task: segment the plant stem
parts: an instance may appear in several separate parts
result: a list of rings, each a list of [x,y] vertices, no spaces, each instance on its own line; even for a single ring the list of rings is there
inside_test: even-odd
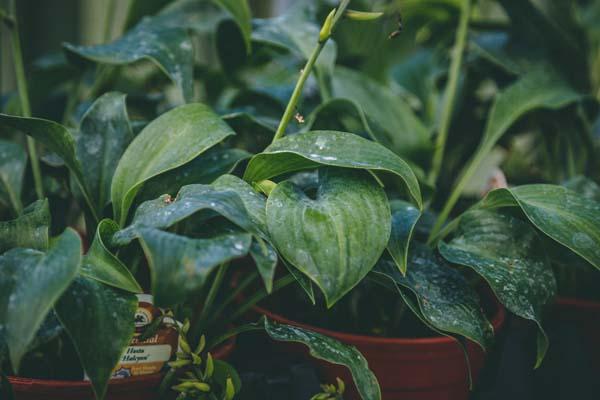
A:
[[[109,42],[111,38],[112,34],[112,24],[111,24],[115,17],[116,3],[118,3],[114,0],[107,0],[108,2],[106,9],[107,11],[105,20],[104,33],[103,38],[105,43]]]
[[[330,34],[324,38],[319,40],[316,46],[310,56],[306,64],[302,70],[298,81],[291,96],[272,141],[273,142],[284,136],[287,127],[295,112],[305,84],[320,54],[330,37]],[[335,13],[331,22],[331,32],[345,11],[350,1],[351,0],[341,0],[340,4]]]
[[[209,322],[211,322],[222,313],[229,304],[239,297],[240,294],[251,284],[258,278],[258,274],[255,270],[246,277],[236,286],[235,290],[224,299],[219,306],[214,312]]]
[[[468,32],[469,19],[471,8],[471,0],[463,0],[460,17],[458,30],[456,36],[455,43],[452,52],[452,60],[447,84],[444,96],[444,105],[440,120],[440,128],[436,141],[435,150],[432,162],[432,167],[429,178],[429,183],[435,186],[442,165],[447,138],[451,122],[456,97],[457,87],[463,55],[466,44],[466,40]]]
[[[11,0],[11,10],[13,13],[13,24],[11,28],[13,55],[13,59],[22,114],[24,117],[29,118],[32,116],[29,98],[27,83],[25,75],[19,29],[17,12],[15,4],[15,0]],[[39,199],[43,199],[44,195],[41,172],[36,146],[34,139],[27,135],[27,146],[31,164],[36,194]]]
[[[214,279],[212,283],[209,291],[202,307],[202,311],[200,316],[190,331],[190,336],[193,338],[199,337],[206,326],[214,300],[215,300],[224,278],[229,267],[229,263],[225,263],[220,265],[217,271]]]
[[[274,293],[292,283],[296,281],[294,277],[290,274],[281,278],[274,282],[272,292],[268,293],[264,290],[259,291],[253,295],[230,316],[224,323],[225,326],[234,321],[243,315],[251,308],[268,296]]]

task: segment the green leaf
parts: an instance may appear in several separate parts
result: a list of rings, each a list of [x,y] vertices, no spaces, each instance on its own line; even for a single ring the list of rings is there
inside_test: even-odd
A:
[[[112,220],[106,219],[100,222],[97,228],[95,236],[88,252],[83,259],[81,270],[81,275],[98,281],[108,285],[134,293],[143,293],[142,289],[127,267],[113,254],[108,249],[106,243],[110,243],[112,237],[119,229],[118,224]]]
[[[273,281],[275,276],[275,272],[278,262],[278,254],[272,245],[268,242],[259,238],[255,238],[252,242],[249,251],[250,255],[254,261],[265,286],[267,293],[271,293],[273,286]]]
[[[250,161],[244,176],[245,181],[257,182],[290,172],[314,168],[323,165],[367,170],[375,172],[386,172],[394,174],[401,178],[407,187],[410,194],[421,209],[422,203],[420,188],[416,177],[408,164],[395,154],[381,145],[350,133],[331,131],[313,131],[286,136],[274,142],[261,153],[254,156]]]
[[[21,200],[21,194],[23,186],[24,175],[27,162],[27,154],[23,148],[18,144],[3,140],[0,140],[0,201],[12,207],[16,214],[20,214],[23,207]]]
[[[138,197],[143,200],[153,199],[163,194],[176,194],[179,189],[183,186],[191,184],[210,184],[216,179],[224,174],[228,174],[237,166],[240,161],[250,158],[251,154],[243,150],[238,149],[218,148],[215,147],[208,150],[192,161],[178,168],[165,173],[151,179],[143,185]]]
[[[12,249],[0,256],[0,336],[4,335],[14,371],[18,372],[21,359],[49,311],[76,276],[80,266],[81,254],[81,240],[76,232],[69,228],[61,235],[55,239],[46,253],[31,249]]]
[[[124,65],[146,59],[154,63],[177,85],[185,101],[191,101],[193,96],[193,68],[194,58],[193,45],[188,30],[201,33],[214,31],[223,20],[231,18],[238,24],[248,50],[250,50],[251,16],[246,0],[180,0],[169,5],[155,16],[143,19],[132,29],[123,36],[112,43],[93,46],[77,46],[69,44],[63,45],[72,55],[100,63],[114,65]],[[152,12],[157,8],[152,7]]]
[[[84,179],[98,216],[110,200],[110,188],[116,167],[123,153],[133,138],[130,126],[125,103],[125,95],[117,92],[109,92],[97,99],[90,107],[82,118],[79,133],[76,139],[76,157],[80,162]]]
[[[149,263],[152,279],[152,293],[157,306],[168,307],[173,306],[182,302],[195,293],[202,287],[208,275],[216,266],[247,254],[251,243],[251,236],[247,234],[229,234],[207,239],[191,239],[153,229],[141,228],[139,232],[141,244]]]
[[[337,67],[332,78],[332,96],[345,99],[353,103],[366,117],[370,125],[368,130],[372,137],[401,156],[406,157],[414,161],[423,160],[432,151],[432,144],[430,138],[430,133],[417,117],[407,102],[402,97],[400,93],[394,92],[389,85],[383,85],[365,75],[347,68]]]
[[[49,238],[50,214],[49,208],[47,200],[39,200],[25,208],[21,216],[13,220],[0,222],[0,253],[16,247],[29,248],[41,250],[45,250],[48,248]]]
[[[137,209],[131,225],[115,234],[112,241],[116,244],[125,245],[137,237],[141,228],[166,229],[196,214],[200,214],[200,219],[211,217],[216,213],[222,216],[242,228],[251,230],[251,224],[243,202],[235,191],[228,189],[216,189],[209,185],[198,185],[183,186],[174,201],[169,195],[162,196],[157,199],[142,203]]]
[[[319,359],[335,364],[342,365],[349,369],[353,377],[354,382],[362,398],[366,400],[381,400],[381,393],[377,379],[370,369],[365,359],[359,351],[355,348],[341,343],[334,339],[324,335],[298,327],[281,324],[264,318],[259,324],[263,325],[266,332],[272,339],[278,341],[302,343],[308,347],[312,356]]]
[[[421,212],[411,204],[407,202],[399,200],[395,200],[390,202],[392,220],[391,221],[391,235],[387,247],[388,251],[402,274],[405,275],[407,270],[409,246],[412,238],[414,228],[421,216]]]
[[[383,258],[374,269],[375,273],[382,274],[392,280],[398,285],[408,289],[416,296],[420,311],[427,324],[431,325],[436,329],[447,334],[462,336],[478,344],[485,350],[489,349],[493,341],[494,332],[492,327],[482,311],[478,296],[461,273],[452,268],[426,246],[416,244],[411,252],[409,268],[405,276],[402,276],[395,265],[391,260]]]
[[[160,174],[177,168],[193,160],[199,155],[234,133],[210,108],[202,104],[190,104],[178,107],[164,114],[149,124],[135,138],[125,152],[118,165],[114,175],[111,190],[115,219],[123,226],[126,221],[129,210],[135,196],[145,182]]]
[[[84,180],[81,165],[76,157],[75,144],[74,138],[67,128],[53,121],[37,118],[28,118],[15,116],[4,114],[0,114],[0,127],[7,127],[16,129],[32,137],[38,142],[46,146],[48,150],[55,153],[61,158],[72,173],[84,196],[90,208],[95,216],[95,210]]]
[[[80,361],[87,375],[90,379],[97,399],[103,399],[105,395],[108,381],[114,368],[119,361],[123,352],[133,337],[135,326],[134,321],[138,303],[136,296],[105,285],[95,280],[84,277],[78,277],[71,285],[55,306],[56,313],[72,341],[79,356]]]
[[[233,366],[226,362],[221,360],[214,360],[214,367],[213,380],[219,384],[222,388],[226,388],[226,382],[228,378],[231,378],[236,394],[240,392],[242,386],[242,382],[236,370]]]
[[[268,19],[255,19],[252,40],[260,43],[264,43],[278,47],[306,60],[310,57],[319,40],[320,24],[315,23],[316,15],[313,4],[306,1],[298,1],[283,14],[277,17]],[[329,75],[333,73],[337,50],[334,42],[330,39],[325,46],[316,62],[316,69],[320,72]]]
[[[319,183],[314,200],[289,180],[282,182],[272,191],[267,201],[267,222],[270,235],[281,255],[289,262],[316,283],[324,293],[329,308],[361,281],[376,263],[388,242],[391,226],[389,205],[384,191],[366,172],[332,168],[320,169]]]
[[[541,231],[557,242],[570,249],[600,270],[600,203],[584,197],[570,190],[560,186],[543,184],[521,186],[509,189],[498,189],[491,192],[481,202],[478,207],[488,209],[503,207],[520,207],[528,219]]]
[[[536,232],[529,224],[511,216],[484,210],[468,211],[462,216],[457,234],[448,244],[440,242],[439,249],[444,258],[453,263],[470,267],[486,280],[500,301],[513,313],[523,318],[535,321],[539,327],[541,335],[538,341],[538,352],[536,368],[541,364],[548,347],[548,339],[541,325],[543,306],[551,300],[556,293],[556,281],[542,242]]]
[[[597,183],[590,179],[584,176],[577,176],[564,183],[563,186],[579,194],[585,198],[592,200],[596,202],[600,202],[600,187]]]

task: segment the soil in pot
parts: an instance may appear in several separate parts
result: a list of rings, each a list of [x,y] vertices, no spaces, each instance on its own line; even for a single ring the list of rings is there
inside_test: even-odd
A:
[[[255,313],[263,314],[279,322],[304,327],[335,338],[340,341],[357,347],[365,357],[380,383],[383,400],[467,400],[469,396],[468,370],[463,351],[454,339],[437,335],[426,327],[399,303],[396,307],[388,307],[398,301],[398,297],[384,291],[380,287],[365,281],[328,312],[313,306],[305,300],[305,296],[294,289],[284,291],[254,309]],[[348,388],[345,398],[351,400],[359,398],[350,375],[345,368],[315,360],[324,382],[335,382],[335,377],[342,377]],[[496,333],[502,327],[504,320],[504,310],[487,289],[482,297]],[[475,382],[484,362],[485,354],[477,344],[468,341],[467,349],[472,371],[472,377]],[[284,344],[276,348],[289,353],[309,355],[302,345]],[[293,320],[285,316],[294,315]]]

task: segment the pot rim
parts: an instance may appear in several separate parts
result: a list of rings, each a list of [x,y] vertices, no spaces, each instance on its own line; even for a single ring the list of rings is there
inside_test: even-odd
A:
[[[278,322],[303,328],[342,340],[353,344],[376,345],[393,345],[416,346],[449,345],[456,345],[456,339],[445,336],[441,336],[425,338],[393,338],[354,334],[336,331],[331,330],[295,321],[259,306],[255,305],[252,309],[256,312],[266,316]],[[490,289],[486,289],[490,294],[496,309],[491,322],[495,333],[497,333],[504,323],[506,315],[504,307],[499,302],[493,294]]]
[[[560,296],[556,298],[555,303],[556,305],[565,306],[576,306],[581,308],[594,309],[600,309],[600,302],[596,301],[581,299],[574,297],[564,297]]]
[[[28,385],[41,387],[46,386],[50,386],[54,387],[61,386],[72,388],[82,388],[91,387],[91,381],[39,379],[14,376],[8,376],[8,380],[12,384]],[[113,379],[109,380],[109,387],[120,387],[144,383],[148,383],[153,384],[162,380],[164,373],[157,373],[153,374],[143,375],[120,379]],[[214,359],[222,359],[227,357],[233,352],[236,342],[235,336],[216,348],[212,353]]]

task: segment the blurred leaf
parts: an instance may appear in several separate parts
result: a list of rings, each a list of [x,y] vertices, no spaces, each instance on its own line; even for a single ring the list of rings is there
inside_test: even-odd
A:
[[[232,234],[219,236],[207,239],[193,239],[153,229],[143,228],[139,230],[140,242],[143,248],[150,267],[152,279],[152,293],[157,306],[170,307],[183,302],[200,289],[211,271],[219,265],[247,254],[251,241],[251,236],[247,234]]]
[[[316,10],[312,2],[302,0],[296,2],[283,14],[277,17],[268,19],[257,19],[253,20],[254,29],[252,33],[252,41],[269,44],[290,52],[305,60],[309,59],[319,40],[320,23],[316,21]],[[333,73],[336,55],[336,47],[334,42],[329,40],[323,49],[316,63],[316,67],[319,72],[328,75]]]
[[[137,135],[123,155],[115,171],[111,189],[111,194],[115,219],[123,226],[127,219],[129,209],[136,195],[144,183],[154,177],[182,166],[193,160],[201,154],[234,133],[210,108],[202,104],[191,104],[178,107],[162,115],[144,128],[141,133]]]
[[[76,276],[80,266],[81,254],[81,241],[76,232],[69,228],[61,235],[55,239],[46,253],[31,249],[18,248],[9,250],[0,257],[0,338],[4,337],[8,349],[13,370],[18,373],[21,359],[27,350],[36,333],[54,304]]]
[[[420,208],[422,207],[421,191],[415,175],[407,163],[383,146],[350,133],[331,131],[315,131],[286,136],[274,142],[261,153],[254,156],[250,161],[244,175],[245,181],[256,182],[291,172],[314,168],[323,165],[354,169],[364,169],[375,172],[386,172],[396,175],[401,178],[406,185],[410,194]]]
[[[25,169],[27,164],[27,154],[21,146],[15,143],[3,140],[0,140],[0,201],[12,207],[16,214],[20,213],[23,207],[21,199]]]
[[[286,260],[313,280],[323,291],[328,307],[332,306],[366,276],[381,255],[388,241],[390,233],[390,211],[385,191],[365,172],[331,168],[324,168],[319,171],[319,183],[315,198],[308,197],[299,187],[288,181],[279,184],[271,193],[267,201],[267,223],[271,237],[280,253]]]
[[[332,80],[333,96],[346,99],[355,103],[358,109],[362,109],[367,119],[372,126],[369,132],[378,141],[396,153],[413,161],[424,160],[433,148],[430,139],[430,133],[416,116],[410,106],[402,97],[400,93],[396,93],[391,89],[365,75],[346,68],[337,67]]]
[[[577,193],[584,197],[584,198],[592,200],[596,202],[600,202],[600,186],[595,182],[588,178],[584,176],[578,176],[569,180],[563,184],[564,187]]]
[[[129,123],[125,102],[125,95],[117,92],[109,92],[97,99],[90,107],[81,120],[79,133],[76,138],[76,156],[80,163],[83,176],[98,215],[101,215],[104,208],[110,201],[110,190],[113,176],[117,165],[123,153],[133,137]]]
[[[17,247],[41,250],[46,250],[49,244],[50,212],[47,200],[38,200],[25,208],[22,215],[13,220],[0,222],[0,253]]]
[[[538,350],[536,368],[541,364],[548,347],[548,339],[541,324],[543,307],[551,301],[556,293],[556,281],[542,242],[536,232],[529,224],[511,216],[488,211],[470,211],[462,216],[458,231],[455,236],[448,244],[440,242],[439,249],[444,258],[453,263],[470,267],[486,280],[498,298],[510,311],[523,318],[535,321],[539,328],[541,334],[538,338]]]
[[[391,213],[391,234],[387,246],[388,251],[402,274],[405,275],[407,270],[409,248],[415,226],[421,216],[421,212],[411,204],[407,202],[399,200],[390,201]]]
[[[316,358],[335,364],[344,366],[349,369],[353,377],[354,382],[363,400],[381,400],[381,392],[375,375],[371,372],[365,359],[358,350],[351,346],[345,345],[330,337],[298,327],[280,324],[263,317],[259,324],[264,326],[265,330],[272,340],[287,342],[297,342],[306,345],[309,349],[311,355]]]
[[[87,278],[91,278],[108,285],[127,291],[134,293],[143,293],[142,289],[127,267],[114,255],[107,248],[106,243],[110,243],[112,237],[119,229],[118,225],[113,220],[105,219],[99,223],[92,243],[89,250],[82,260],[81,275]]]
[[[98,281],[84,277],[79,277],[74,281],[55,305],[56,312],[74,345],[84,370],[91,381],[93,389],[97,399],[103,399],[105,395],[108,381],[122,354],[133,338],[135,327],[134,321],[138,303],[136,296],[105,285]]]

